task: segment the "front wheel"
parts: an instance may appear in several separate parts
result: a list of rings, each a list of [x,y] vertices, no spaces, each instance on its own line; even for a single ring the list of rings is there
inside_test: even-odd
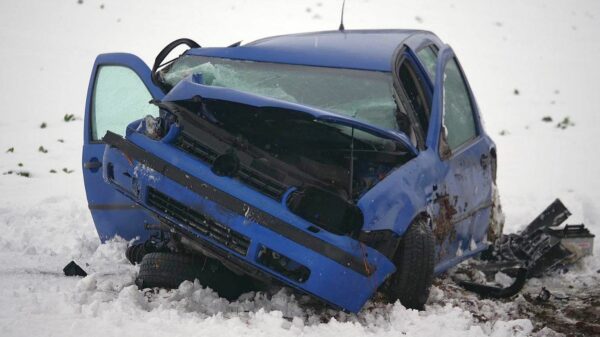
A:
[[[390,279],[387,288],[387,295],[392,300],[399,300],[405,307],[419,310],[423,309],[429,295],[429,291],[432,283],[434,267],[434,238],[427,219],[423,218],[419,218],[413,222],[406,232],[394,256],[394,260],[397,270]]]
[[[217,261],[204,256],[196,255],[186,255],[167,252],[155,252],[144,255],[140,264],[140,268],[136,283],[140,289],[157,287],[159,288],[176,289],[184,281],[193,281],[197,279],[201,285],[209,287],[215,291],[221,296],[231,301],[237,299],[241,294],[255,289],[253,281],[246,276],[240,276],[233,273]]]

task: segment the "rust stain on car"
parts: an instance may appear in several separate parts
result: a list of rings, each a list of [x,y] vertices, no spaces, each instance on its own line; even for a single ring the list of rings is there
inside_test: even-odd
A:
[[[457,212],[454,206],[450,203],[450,195],[446,194],[444,195],[440,195],[435,201],[440,207],[438,215],[434,220],[435,226],[433,233],[438,244],[442,244],[447,237],[451,243],[456,238],[456,232],[451,220],[452,218]]]

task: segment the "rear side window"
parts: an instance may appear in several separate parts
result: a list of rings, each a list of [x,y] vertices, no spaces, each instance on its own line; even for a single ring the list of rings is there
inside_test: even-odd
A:
[[[472,103],[466,85],[455,58],[448,62],[444,70],[443,89],[444,124],[446,128],[446,141],[451,151],[456,149],[476,136],[476,128]]]
[[[417,52],[417,56],[420,61],[424,67],[426,71],[432,82],[435,82],[435,74],[437,58],[437,51],[431,46],[424,48]]]

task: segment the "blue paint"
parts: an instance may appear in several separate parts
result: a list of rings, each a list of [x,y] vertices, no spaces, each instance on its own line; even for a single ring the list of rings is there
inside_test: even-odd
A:
[[[101,170],[88,169],[82,166],[84,182],[88,203],[99,237],[102,242],[117,236],[130,240],[137,237],[141,240],[145,240],[149,234],[144,227],[145,223],[153,220],[149,214],[141,209],[129,199],[104,182]],[[92,140],[91,123],[93,116],[92,106],[93,102],[93,91],[98,71],[101,66],[108,65],[116,65],[128,67],[138,74],[153,96],[158,99],[162,98],[163,94],[150,80],[150,70],[146,64],[136,56],[131,54],[116,53],[98,55],[94,64],[88,87],[85,110],[84,125],[84,142],[82,156],[82,163],[98,160],[102,161],[105,145],[100,142]]]
[[[190,55],[207,56],[245,60],[315,66],[384,71],[391,71],[394,52],[401,43],[413,34],[421,32],[413,30],[348,30],[344,31],[329,31],[288,35],[266,38],[242,46],[231,48],[202,48],[192,49],[186,53]]]
[[[469,250],[458,256],[444,260],[444,261],[436,265],[434,271],[434,275],[438,275],[453,267],[466,260],[475,256],[483,251],[487,249],[488,245],[484,243],[480,243],[475,250]]]
[[[443,72],[447,62],[455,56],[452,50],[431,33],[419,31],[382,30],[368,31],[323,32],[282,36],[260,40],[241,47],[191,49],[187,54],[259,61],[331,67],[390,71],[401,47],[408,46],[404,54],[415,64],[431,102],[431,113],[423,151],[416,149],[405,134],[391,130],[387,130],[335,113],[225,88],[205,86],[199,76],[191,76],[180,82],[165,97],[151,82],[149,68],[135,56],[127,54],[105,54],[98,57],[91,77],[86,106],[83,160],[101,159],[104,165],[99,173],[84,169],[84,177],[89,204],[122,205],[141,205],[143,209],[119,210],[91,210],[100,237],[104,240],[115,235],[126,237],[147,236],[142,223],[154,220],[147,215],[152,211],[163,215],[160,210],[150,210],[145,198],[148,187],[152,187],[174,199],[213,218],[250,238],[251,244],[247,255],[241,256],[182,223],[176,224],[193,232],[200,239],[228,251],[252,266],[293,287],[350,311],[358,311],[374,292],[395,270],[393,263],[379,252],[347,236],[336,235],[323,230],[315,233],[307,229],[315,225],[290,212],[284,202],[271,199],[237,180],[215,175],[207,165],[170,144],[177,136],[179,128],[173,125],[161,141],[152,140],[135,130],[141,121],[132,121],[125,137],[130,141],[213,187],[247,203],[358,258],[365,259],[377,269],[369,278],[360,274],[261,226],[260,222],[229,212],[221,206],[201,197],[157,172],[146,169],[122,155],[118,150],[90,141],[90,108],[94,81],[98,67],[107,64],[123,65],[135,70],[154,97],[166,101],[177,101],[198,95],[205,98],[225,100],[260,107],[279,107],[306,115],[316,120],[344,124],[402,142],[415,154],[415,158],[392,171],[358,200],[357,204],[364,214],[363,231],[390,230],[401,237],[417,216],[429,217],[437,238],[435,274],[440,273],[485,249],[491,201],[491,168],[481,166],[481,154],[488,154],[495,146],[482,127],[477,106],[468,87],[476,113],[477,137],[445,159],[440,156],[439,149],[443,117]],[[308,267],[311,271],[311,277],[304,283],[298,283],[256,263],[257,250],[262,244]],[[431,83],[413,51],[428,44],[435,44],[439,49],[435,83]],[[449,208],[452,214],[443,218]],[[293,187],[284,194],[289,197]]]
[[[139,134],[134,134],[129,140],[154,153],[160,153],[162,158],[171,164],[175,164],[193,177],[210,182],[210,185],[242,200],[255,207],[274,215],[288,223],[328,242],[359,258],[364,258],[368,263],[377,266],[375,273],[369,277],[361,275],[260,225],[252,219],[232,213],[221,206],[196,194],[156,172],[141,169],[136,163],[132,164],[124,160],[120,151],[110,148],[106,149],[104,161],[114,163],[114,177],[129,175],[136,178],[141,194],[137,194],[133,187],[119,186],[121,190],[131,198],[148,207],[145,202],[147,187],[152,187],[188,206],[228,226],[232,229],[251,238],[251,245],[245,257],[231,250],[231,253],[299,290],[314,294],[328,302],[352,311],[358,311],[377,288],[395,269],[392,263],[379,252],[348,237],[336,235],[323,231],[312,233],[306,229],[312,224],[293,214],[276,201],[261,194],[237,181],[215,175],[209,167],[172,147],[168,147],[159,142],[151,140]],[[256,259],[257,247],[264,245],[276,251],[282,252],[290,258],[308,267],[311,271],[311,277],[304,283],[295,282],[273,272],[257,263]],[[178,224],[187,230],[193,232],[199,237],[227,251],[228,248],[194,230],[184,224]],[[331,280],[343,279],[346,286],[332,288]],[[354,289],[364,289],[359,293],[348,293]],[[365,258],[362,253],[368,253]]]

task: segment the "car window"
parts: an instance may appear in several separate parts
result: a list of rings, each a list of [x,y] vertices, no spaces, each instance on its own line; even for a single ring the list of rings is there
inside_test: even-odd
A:
[[[152,97],[146,86],[135,72],[127,67],[110,65],[100,67],[96,79],[93,96],[91,126],[93,141],[101,139],[105,134],[107,130],[109,130],[120,135],[124,135],[127,125],[133,121],[148,115],[158,116],[158,107],[148,104]]]
[[[382,128],[395,130],[399,129],[396,117],[397,107],[393,97],[393,80],[390,72],[308,66],[249,61],[199,56],[183,56],[164,69],[161,75],[163,83],[172,87],[184,78],[192,74],[202,74],[203,85],[223,87],[290,102],[309,106],[336,113],[363,121]]]
[[[444,116],[443,120],[446,131],[446,141],[448,146],[451,151],[459,147],[476,136],[476,128],[473,108],[466,85],[455,58],[448,62],[444,70],[443,89],[443,112]]]
[[[432,45],[424,48],[417,52],[417,56],[419,60],[420,60],[432,82],[435,82],[435,76],[437,57],[437,52]]]
[[[422,87],[422,81],[419,80],[419,73],[415,71],[415,70],[411,63],[407,59],[401,63],[399,70],[399,78],[408,100],[412,108],[421,127],[420,131],[422,135],[426,134],[428,129],[429,113],[429,103]]]

